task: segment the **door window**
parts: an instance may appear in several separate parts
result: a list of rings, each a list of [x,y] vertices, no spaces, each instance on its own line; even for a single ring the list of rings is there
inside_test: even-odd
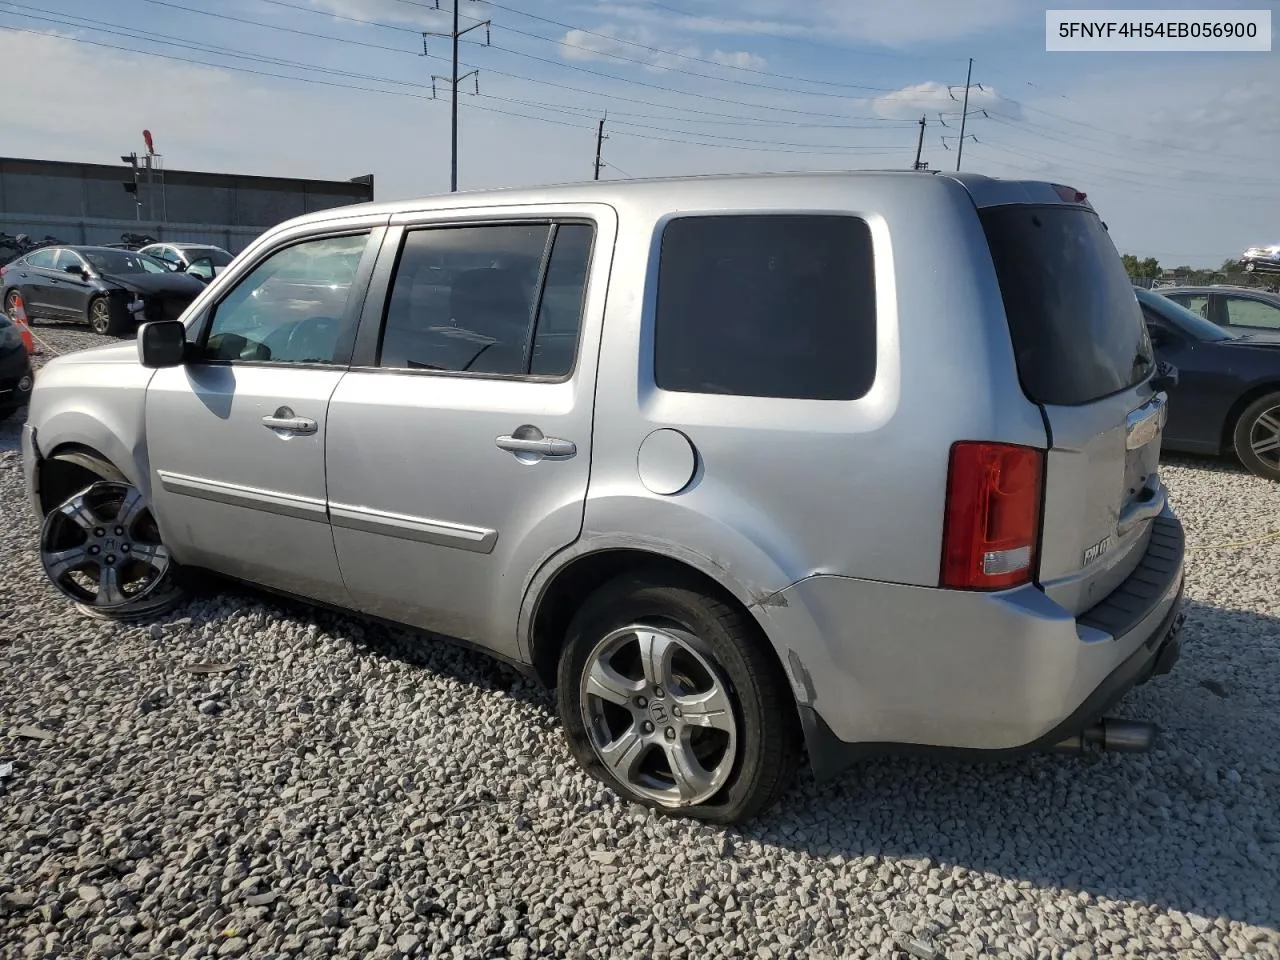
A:
[[[406,236],[389,296],[379,359],[380,367],[515,376],[566,377],[574,368],[593,233],[589,224],[529,224],[436,228],[410,231]]]
[[[332,364],[346,361],[354,319],[347,307],[351,290],[369,234],[307,240],[276,251],[244,277],[214,309],[204,350],[209,360]]]
[[[1260,300],[1232,297],[1226,297],[1226,303],[1228,322],[1231,326],[1239,326],[1270,329],[1280,329],[1280,307]]]
[[[75,266],[85,269],[86,265],[82,259],[73,251],[67,249],[63,249],[58,252],[56,262],[54,268],[59,271],[65,271],[68,267]]]
[[[35,268],[50,269],[54,268],[56,255],[58,251],[53,249],[45,249],[34,252],[25,259],[28,265]]]
[[[1168,298],[1196,314],[1206,319],[1212,319],[1210,314],[1209,299],[1207,295],[1186,295],[1170,294]]]

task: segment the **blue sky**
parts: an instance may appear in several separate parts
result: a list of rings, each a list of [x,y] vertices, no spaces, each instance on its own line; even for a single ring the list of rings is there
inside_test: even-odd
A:
[[[460,0],[464,26],[491,19],[488,47],[483,27],[470,32],[462,48],[463,71],[480,70],[462,85],[460,185],[463,189],[579,180],[591,177],[597,121],[606,113],[605,178],[733,171],[905,167],[913,161],[920,115],[927,116],[924,158],[934,169],[955,167],[961,95],[969,56],[975,63],[962,168],[1001,176],[1055,179],[1087,191],[1122,250],[1171,264],[1215,265],[1251,244],[1280,241],[1280,183],[1274,173],[1280,150],[1280,52],[1240,54],[1178,53],[1045,53],[1045,7],[1020,0],[661,0]],[[431,77],[449,74],[449,40],[421,37],[422,30],[448,30],[451,1],[366,0],[0,0],[0,63],[7,63],[1,155],[106,162],[142,146],[141,129],[150,128],[168,167],[341,179],[374,172],[380,199],[447,191],[449,187],[449,86]],[[1124,8],[1264,8],[1280,14],[1276,0],[1150,4],[1130,0]]]

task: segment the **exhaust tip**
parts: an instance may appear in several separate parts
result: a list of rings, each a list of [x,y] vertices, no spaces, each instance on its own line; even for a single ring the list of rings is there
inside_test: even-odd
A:
[[[1085,728],[1079,733],[1056,744],[1053,748],[1054,752],[1081,754],[1091,745],[1102,751],[1132,753],[1143,753],[1152,749],[1159,737],[1159,727],[1153,723],[1115,718],[1105,718]]]

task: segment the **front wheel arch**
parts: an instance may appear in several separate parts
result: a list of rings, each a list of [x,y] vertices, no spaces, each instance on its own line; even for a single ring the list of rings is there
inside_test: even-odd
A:
[[[56,448],[40,462],[38,490],[42,516],[78,491],[99,480],[130,482],[125,474],[100,453],[90,447],[79,444],[67,443]]]

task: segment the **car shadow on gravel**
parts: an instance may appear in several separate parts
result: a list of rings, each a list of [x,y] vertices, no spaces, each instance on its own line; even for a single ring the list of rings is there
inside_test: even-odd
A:
[[[1274,929],[1280,928],[1280,718],[1274,699],[1251,688],[1247,665],[1222,644],[1206,643],[1207,651],[1196,650],[1198,639],[1257,637],[1256,656],[1266,648],[1280,651],[1280,618],[1189,601],[1185,653],[1173,672],[1129,693],[1110,714],[1158,721],[1163,740],[1150,754],[1039,755],[1004,761],[972,762],[895,758],[864,761],[830,783],[818,784],[806,772],[774,811],[741,831],[742,836],[823,856],[921,860],[1121,901],[1130,900],[1209,917],[1219,916]],[[1218,740],[1200,730],[1220,724],[1238,735]]]

